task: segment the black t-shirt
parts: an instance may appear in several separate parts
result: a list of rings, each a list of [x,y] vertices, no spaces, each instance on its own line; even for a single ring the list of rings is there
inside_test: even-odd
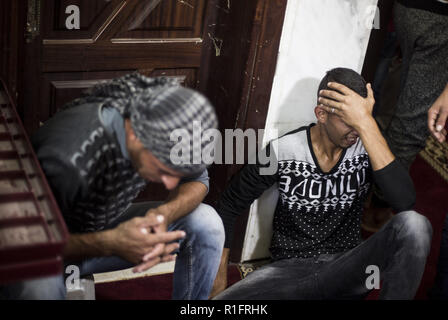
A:
[[[444,15],[448,15],[448,3],[444,3],[443,1],[433,0],[397,0],[399,3],[407,7],[413,8],[420,9],[433,12],[434,13]]]

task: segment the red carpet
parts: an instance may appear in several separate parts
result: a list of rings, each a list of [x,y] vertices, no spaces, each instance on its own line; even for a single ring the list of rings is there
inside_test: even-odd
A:
[[[433,228],[433,237],[431,250],[421,284],[417,294],[416,299],[427,299],[427,291],[432,287],[436,273],[437,261],[439,253],[443,223],[445,217],[448,212],[448,183],[432,168],[421,158],[418,156],[411,168],[411,174],[416,188],[417,198],[415,209],[429,219]]]
[[[142,278],[97,284],[95,287],[96,299],[99,300],[167,300],[171,299],[172,285],[173,273]],[[229,265],[228,274],[229,283],[233,284],[241,279],[240,273],[236,265]]]
[[[432,247],[427,262],[426,268],[418,291],[415,298],[417,300],[427,300],[428,291],[432,288],[437,269],[437,262],[439,254],[441,235],[444,219],[448,211],[448,201],[445,200],[448,198],[448,183],[424,160],[418,155],[411,168],[410,173],[415,185],[417,199],[416,200],[415,210],[428,218],[432,224],[433,232]],[[367,300],[377,300],[380,290],[374,290],[367,298]]]
[[[429,219],[433,227],[433,237],[432,246],[425,272],[419,289],[416,298],[417,300],[427,299],[427,292],[432,287],[435,276],[441,238],[441,234],[444,218],[448,211],[448,185],[436,171],[418,156],[411,169],[411,174],[416,188],[417,198],[415,209]],[[172,282],[172,274],[168,274],[158,276],[148,277],[132,280],[114,282],[96,285],[96,296],[97,300],[122,300],[126,299],[139,300],[165,300],[171,298]],[[239,271],[234,264],[229,267],[229,279],[230,285],[241,279]],[[368,296],[369,300],[375,299],[378,295],[378,289]]]

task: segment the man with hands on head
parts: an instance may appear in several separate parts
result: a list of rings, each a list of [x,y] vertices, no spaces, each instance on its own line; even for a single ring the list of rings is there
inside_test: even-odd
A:
[[[209,185],[206,164],[202,162],[173,161],[171,151],[177,142],[171,138],[174,130],[182,129],[186,136],[182,140],[193,141],[193,122],[200,122],[203,130],[217,127],[217,118],[213,107],[203,95],[195,91],[181,86],[168,78],[148,78],[138,74],[132,74],[95,86],[84,96],[73,101],[43,125],[32,138],[32,143],[70,232],[70,236],[64,251],[64,263],[78,265],[81,276],[133,267],[133,272],[142,272],[161,262],[176,260],[173,284],[172,299],[204,299],[208,298],[216,273],[224,240],[224,234],[221,220],[212,207],[201,203],[207,194]],[[9,299],[65,299],[66,290],[62,276],[53,276],[16,283],[0,289],[0,296]],[[164,203],[131,203],[149,182],[159,183],[171,192]],[[201,152],[213,142],[205,140],[183,148],[190,154]],[[215,262],[216,267],[205,264],[204,259]]]
[[[260,175],[261,164],[247,165],[233,177],[218,203],[217,210],[223,221],[226,234],[226,240],[220,266],[211,296],[220,299],[357,299],[365,297],[372,288],[366,285],[368,266],[377,266],[383,286],[380,295],[381,299],[410,299],[414,297],[423,273],[431,241],[432,231],[431,225],[425,217],[411,210],[416,199],[412,181],[407,172],[390,151],[372,115],[374,100],[371,86],[355,71],[344,68],[336,68],[328,72],[319,85],[319,101],[315,109],[317,123],[298,129],[270,142],[267,148],[274,153],[278,162],[277,172],[271,175]],[[273,219],[273,233],[270,250],[272,261],[249,275],[226,290],[227,280],[226,272],[230,244],[235,218],[265,191],[274,184],[278,184],[279,198]],[[363,204],[373,183],[377,184],[392,207],[399,213],[378,232],[365,241],[361,239],[360,226]]]

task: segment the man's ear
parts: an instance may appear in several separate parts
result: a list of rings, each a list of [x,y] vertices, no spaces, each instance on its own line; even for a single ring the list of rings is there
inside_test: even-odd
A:
[[[327,122],[328,116],[329,115],[327,111],[326,111],[318,105],[317,105],[314,110],[315,115],[318,122],[323,124]]]

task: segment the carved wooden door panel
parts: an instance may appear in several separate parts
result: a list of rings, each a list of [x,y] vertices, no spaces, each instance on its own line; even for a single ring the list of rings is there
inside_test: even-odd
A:
[[[201,56],[203,28],[206,12],[207,0],[28,0],[26,59],[24,63],[24,84],[19,101],[20,108],[27,131],[31,133],[38,128],[39,124],[49,118],[65,103],[79,96],[82,91],[96,83],[136,71],[149,76],[163,75],[177,78],[188,87],[197,87]]]

